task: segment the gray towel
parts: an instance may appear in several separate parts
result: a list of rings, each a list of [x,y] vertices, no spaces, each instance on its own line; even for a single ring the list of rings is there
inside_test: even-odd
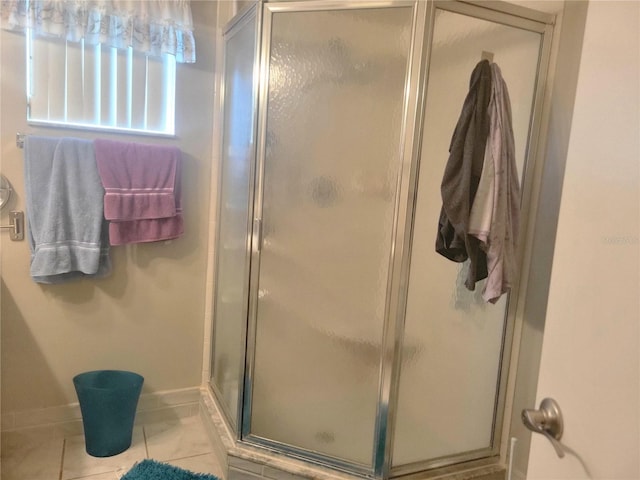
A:
[[[450,147],[450,153],[441,184],[441,194],[443,202],[439,220],[436,241],[436,251],[450,260],[460,263],[470,259],[468,275],[464,285],[470,290],[474,290],[476,282],[487,277],[487,264],[485,252],[481,249],[479,240],[468,233],[469,217],[483,169],[485,149],[489,128],[488,108],[491,92],[491,68],[488,60],[481,60],[473,70],[470,81],[470,87],[452,137]]]
[[[485,162],[494,162],[494,199],[490,230],[486,243],[488,275],[483,294],[485,300],[492,303],[497,302],[501,295],[509,291],[517,276],[517,259],[516,254],[518,237],[520,210],[519,177],[515,157],[515,143],[513,134],[511,105],[507,86],[497,64],[492,64],[492,96],[489,106],[490,132],[486,148]]]
[[[100,277],[110,274],[111,264],[109,255],[108,228],[103,213],[103,201],[104,191],[99,178],[92,141],[68,138],[56,138],[27,136],[25,140],[25,177],[28,227],[31,252],[31,275],[35,282],[42,283],[60,283],[89,276]]]

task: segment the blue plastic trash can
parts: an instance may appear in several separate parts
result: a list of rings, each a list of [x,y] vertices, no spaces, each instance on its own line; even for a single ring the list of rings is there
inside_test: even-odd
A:
[[[101,370],[82,373],[74,377],[73,381],[81,409],[85,439],[85,446],[88,454],[97,457],[106,457],[116,455],[128,449],[131,445],[134,420],[138,401],[144,380],[142,376],[133,372],[114,370]]]

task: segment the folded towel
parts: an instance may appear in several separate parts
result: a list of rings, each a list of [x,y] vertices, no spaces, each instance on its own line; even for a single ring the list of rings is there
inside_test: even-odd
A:
[[[122,245],[136,243],[154,242],[173,239],[181,236],[184,232],[183,218],[181,214],[175,215],[177,216],[161,219],[147,219],[135,221],[117,222],[111,222],[109,225],[109,237],[111,245]]]
[[[98,169],[106,193],[104,199],[105,216],[109,221],[109,237],[111,245],[119,245],[167,240],[177,238],[185,232],[181,204],[181,151],[176,147],[117,142],[104,140],[95,140]]]
[[[107,232],[103,214],[103,199],[104,193],[97,170],[93,145],[91,141],[67,138],[62,139],[33,136],[27,136],[25,140],[25,179],[29,240],[31,251],[31,275],[35,282],[42,283],[60,283],[87,276],[100,277],[107,275],[111,270]]]
[[[176,238],[180,236],[184,233],[184,226],[181,203],[181,163],[179,159],[176,164],[176,173],[175,177],[176,181],[174,191],[176,215],[171,217],[152,219],[144,219],[132,221],[111,221],[109,225],[109,236],[111,245],[121,245],[135,243],[153,242],[167,240]]]
[[[180,159],[180,149],[171,146],[148,145],[97,139],[95,143],[96,159],[101,180],[105,189],[104,210],[106,219],[122,221],[171,217],[176,215],[176,202],[174,194],[177,167]]]

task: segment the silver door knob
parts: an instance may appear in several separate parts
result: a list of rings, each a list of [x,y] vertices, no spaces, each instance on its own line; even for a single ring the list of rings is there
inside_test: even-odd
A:
[[[564,451],[560,442],[563,432],[563,419],[561,411],[556,401],[551,398],[544,398],[541,403],[539,409],[526,409],[522,410],[521,417],[524,424],[531,431],[542,434],[551,442],[559,458],[564,458]]]

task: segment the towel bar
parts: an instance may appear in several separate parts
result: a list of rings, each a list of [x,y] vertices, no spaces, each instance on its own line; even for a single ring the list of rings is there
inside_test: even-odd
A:
[[[0,229],[10,229],[10,239],[13,241],[19,241],[24,240],[24,211],[11,211],[9,214],[10,225],[6,226],[0,226]]]

